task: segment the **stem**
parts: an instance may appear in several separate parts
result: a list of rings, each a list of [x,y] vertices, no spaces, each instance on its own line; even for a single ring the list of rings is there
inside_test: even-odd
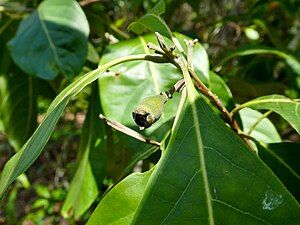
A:
[[[145,143],[151,144],[155,146],[160,147],[161,145],[162,144],[154,140],[149,139],[135,131],[127,127],[116,121],[111,120],[107,118],[101,114],[98,116],[105,121],[107,125],[121,132],[138,140]]]
[[[165,92],[169,98],[173,98],[172,97],[175,91],[176,92],[181,92],[185,84],[184,78],[181,79],[176,82],[177,83],[173,85],[172,88],[171,88],[167,91]]]

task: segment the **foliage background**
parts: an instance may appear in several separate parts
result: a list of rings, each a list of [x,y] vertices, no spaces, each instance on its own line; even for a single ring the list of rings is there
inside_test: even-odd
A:
[[[177,1],[167,0],[166,5],[166,11],[163,17],[173,31],[184,34],[192,38],[197,38],[207,51],[210,59],[210,68],[217,72],[226,82],[232,92],[236,103],[242,103],[259,96],[271,94],[282,94],[292,98],[299,98],[300,77],[295,75],[295,71],[284,59],[275,54],[259,54],[262,49],[273,49],[289,54],[298,59],[300,58],[300,4],[298,0],[259,1],[255,0],[189,1]],[[62,205],[65,200],[80,159],[82,157],[80,137],[84,135],[82,131],[92,88],[86,88],[78,95],[72,99],[45,149],[42,154],[26,173],[27,177],[20,178],[10,189],[0,209],[0,224],[84,224],[99,201],[100,197],[95,201],[88,211],[78,218],[63,218],[61,214]],[[78,75],[97,67],[98,62],[108,45],[138,36],[127,29],[129,24],[142,16],[152,8],[157,2],[148,0],[140,1],[123,1],[117,0],[90,1],[86,0],[79,2],[88,20],[90,28],[88,53],[84,65],[70,77],[64,75],[63,71],[51,81],[28,76],[14,64],[6,71],[16,74],[25,82],[37,83],[37,89],[32,91],[38,105],[25,112],[21,111],[11,116],[14,123],[25,114],[32,118],[28,131],[19,142],[9,143],[7,139],[8,132],[2,127],[6,122],[2,114],[0,141],[0,165],[1,171],[6,161],[14,154],[16,148],[22,145],[42,119],[52,99]],[[22,19],[35,9],[41,1],[9,1],[1,0],[0,6],[1,74],[5,69],[9,53],[5,44],[16,34],[17,28]],[[287,122],[275,114],[271,114],[270,118],[276,127],[282,139],[299,143],[300,138]],[[104,193],[109,185],[117,181],[122,175],[122,161],[117,166],[110,162],[109,172],[105,177],[100,191]],[[234,57],[224,62],[227,56],[231,54],[244,54],[250,50],[257,54],[251,54],[241,57]],[[20,101],[19,109],[24,105],[31,105],[26,100]],[[122,151],[122,155],[115,156],[121,159],[128,153]],[[11,81],[11,86],[15,85],[15,81]],[[5,113],[2,107],[1,114]],[[114,140],[117,146],[118,140]]]

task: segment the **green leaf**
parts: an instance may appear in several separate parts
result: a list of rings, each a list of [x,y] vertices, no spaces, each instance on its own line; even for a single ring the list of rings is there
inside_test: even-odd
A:
[[[269,119],[264,117],[263,114],[256,110],[254,110],[249,108],[245,108],[239,111],[239,113],[243,127],[243,131],[257,140],[265,143],[280,142],[282,141],[281,138],[274,125]],[[254,128],[253,130],[250,134],[249,132],[252,127]],[[258,124],[254,127],[253,126],[254,124],[258,122]]]
[[[10,52],[12,57],[18,66],[27,73],[45,79],[50,80],[54,78],[60,73],[71,78],[79,72],[85,61],[87,50],[87,38],[89,34],[89,26],[84,13],[77,2],[72,0],[67,0],[63,1],[57,0],[47,0],[42,2],[36,10],[21,22],[16,35],[9,43]]]
[[[300,102],[294,101],[284,96],[280,95],[270,95],[266,96],[260,97],[245,103],[239,106],[232,111],[233,113],[236,112],[241,109],[246,107],[250,107],[256,109],[264,109],[273,111],[277,113],[290,123],[293,128],[299,133],[300,133]]]
[[[183,107],[174,127],[170,142],[148,183],[145,193],[131,224],[213,224],[217,223],[238,224],[241,220],[246,221],[250,224],[281,224],[288,220],[296,222],[295,215],[299,215],[300,207],[294,199],[272,173],[248,148],[237,135],[232,132],[212,111],[205,102],[195,91],[191,81],[188,83],[186,78],[188,99]],[[270,218],[270,211],[273,212]]]
[[[135,211],[136,211],[147,184],[150,176],[153,170],[151,170],[145,173],[134,173],[125,178],[125,179],[116,185],[102,200],[97,207],[88,221],[86,225],[93,225],[124,224],[130,224]]]
[[[293,195],[294,195],[297,200],[300,201],[300,195],[299,191],[300,181],[300,166],[299,162],[300,158],[300,143],[293,143],[285,142],[283,143],[271,143],[266,146],[260,145],[262,144],[257,144],[258,148],[258,153],[260,157],[276,175]]]
[[[148,30],[154,32],[158,32],[162,35],[171,39],[172,39],[171,31],[167,25],[160,16],[153,14],[147,14],[145,15],[135,22],[133,22],[129,25],[128,29],[135,33],[140,35],[141,34],[146,30]]]
[[[172,32],[164,21],[164,20],[159,16],[165,12],[165,4],[163,0],[160,0],[148,13],[137,20],[137,21],[133,22],[128,26],[128,30],[130,30],[135,33],[141,35],[145,30],[149,30],[153,32],[158,32],[162,35],[172,39]]]
[[[148,13],[156,15],[160,15],[164,13],[165,11],[165,2],[164,0],[160,0]]]
[[[277,49],[263,46],[247,46],[249,47],[244,47],[236,50],[232,53],[228,54],[220,63],[220,65],[222,65],[230,59],[237,56],[243,56],[257,54],[271,54],[276,55],[279,57],[283,58],[286,62],[293,70],[297,75],[300,75],[300,63],[298,59],[292,55]]]
[[[110,204],[99,206],[100,210],[93,217],[93,224],[118,224],[119,221],[110,220],[102,216],[114,212],[123,211],[124,205],[140,203],[136,206],[117,217],[124,220],[120,224],[137,224],[141,225],[170,224],[238,224],[242,221],[247,221],[248,224],[282,224],[288,222],[293,225],[299,222],[300,208],[298,203],[273,174],[271,170],[262,163],[256,155],[252,153],[245,143],[220,119],[197,93],[194,88],[191,80],[188,76],[188,71],[183,69],[185,77],[187,92],[187,100],[184,91],[172,131],[171,137],[167,147],[163,152],[162,157],[149,178],[141,200],[132,200],[131,196],[124,198],[123,189],[113,189],[109,200]],[[120,194],[120,203],[118,198]]]
[[[77,79],[62,91],[53,101],[49,107],[46,114],[44,119],[33,134],[27,141],[23,146],[20,151],[13,156],[5,165],[1,175],[0,184],[0,199],[2,198],[6,190],[12,182],[30,166],[37,158],[39,156],[50,137],[57,122],[68,102],[70,98],[77,94],[79,92],[86,86],[94,81],[99,78],[102,73],[111,67],[123,62],[135,60],[140,60],[145,59],[145,55],[134,55],[116,59],[104,65],[99,67],[95,70],[88,73],[82,76]]]
[[[14,68],[15,66],[10,59],[7,62],[4,57],[9,58],[8,56],[6,51],[3,52],[7,54],[2,54],[2,60],[0,74],[0,114],[3,124],[6,133],[8,138],[9,142],[16,151],[18,151],[33,132],[36,126],[37,110],[36,112],[37,102],[37,84],[35,79],[25,74],[17,68]]]
[[[62,215],[66,218],[74,214],[75,220],[77,220],[91,205],[99,194],[96,180],[101,183],[106,171],[108,154],[104,137],[105,134],[103,121],[100,120],[98,116],[101,111],[99,104],[97,85],[94,85],[90,100],[90,104],[89,108],[82,131],[80,150],[82,154],[79,166],[72,181],[70,189],[61,210]],[[97,160],[98,167],[96,172],[97,176],[94,175],[91,165],[92,161],[90,159]]]

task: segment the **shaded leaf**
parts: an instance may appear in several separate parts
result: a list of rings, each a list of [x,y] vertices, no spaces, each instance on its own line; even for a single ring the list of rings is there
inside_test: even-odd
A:
[[[36,80],[32,77],[28,76],[16,68],[7,54],[7,51],[4,51],[1,58],[4,59],[1,61],[0,78],[0,114],[3,124],[5,132],[7,135],[9,142],[16,151],[18,151],[33,132],[36,126],[37,110],[36,111],[37,103],[37,87]],[[6,62],[5,57],[7,60]]]
[[[27,73],[48,80],[55,78],[60,73],[70,78],[77,74],[80,70],[85,61],[87,50],[87,39],[89,32],[89,26],[85,15],[77,2],[72,0],[67,0],[63,1],[57,0],[47,0],[42,2],[36,10],[21,22],[16,35],[9,43],[9,48],[13,59],[19,67]]]
[[[294,101],[284,96],[280,95],[270,95],[266,96],[260,97],[245,103],[239,106],[232,111],[235,112],[241,109],[246,107],[250,107],[256,109],[264,109],[273,111],[277,113],[290,123],[293,128],[299,133],[300,133],[300,102]]]
[[[282,142],[281,138],[274,125],[268,118],[263,118],[263,114],[256,110],[254,110],[249,108],[245,108],[239,111],[240,118],[242,122],[243,127],[243,131],[249,135],[255,138],[256,140],[267,143],[278,142]],[[255,127],[251,133],[249,133],[249,131],[255,123],[256,123],[261,119],[262,119]]]
[[[277,49],[263,46],[247,46],[249,47],[245,47],[238,49],[224,57],[220,63],[220,65],[224,64],[226,62],[230,59],[237,56],[243,56],[257,54],[273,54],[278,56],[284,59],[286,62],[293,70],[297,75],[300,75],[300,63],[298,59],[292,55]]]
[[[300,199],[299,187],[300,185],[300,166],[299,162],[300,158],[300,144],[298,143],[282,142],[284,143],[271,143],[266,146],[256,143],[258,147],[258,153],[260,157],[272,170],[287,188],[295,197],[299,203]]]

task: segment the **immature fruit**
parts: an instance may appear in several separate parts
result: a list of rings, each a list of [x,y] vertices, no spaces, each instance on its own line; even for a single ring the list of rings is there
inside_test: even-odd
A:
[[[161,117],[163,110],[164,105],[170,97],[166,92],[163,92],[159,94],[154,96],[150,96],[143,99],[141,101],[135,109],[133,110],[132,115],[135,122],[139,127],[141,131],[142,130],[149,127],[154,123]]]

